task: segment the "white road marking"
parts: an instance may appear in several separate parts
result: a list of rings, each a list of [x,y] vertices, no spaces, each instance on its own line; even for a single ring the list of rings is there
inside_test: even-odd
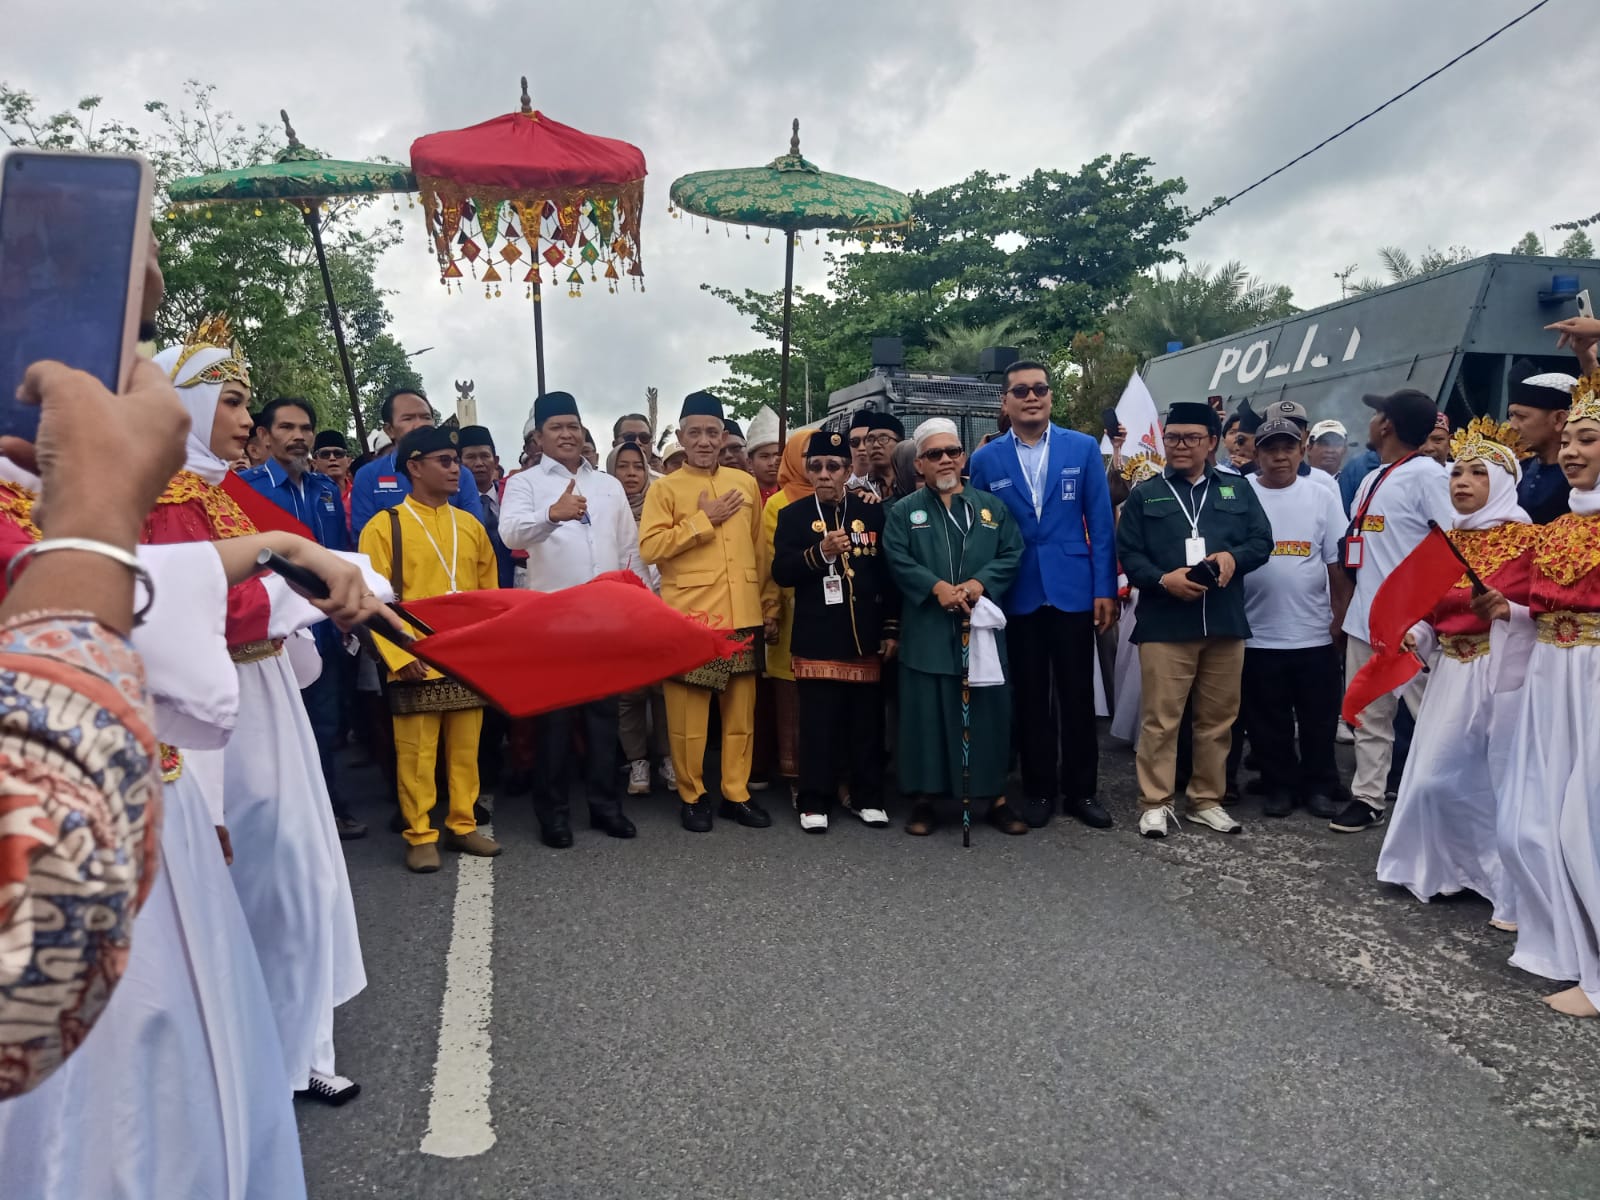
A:
[[[496,1142],[490,1106],[492,1052],[489,1025],[492,1009],[493,858],[459,855],[458,877],[428,1121],[428,1127],[420,1146],[422,1153],[447,1158],[462,1158],[486,1153]],[[492,825],[483,825],[479,830],[492,838]]]

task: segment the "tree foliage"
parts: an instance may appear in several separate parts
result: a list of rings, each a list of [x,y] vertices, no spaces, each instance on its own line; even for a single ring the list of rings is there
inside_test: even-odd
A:
[[[1348,286],[1352,292],[1372,291],[1469,260],[1475,256],[1470,248],[1460,245],[1453,245],[1443,250],[1430,246],[1415,259],[1401,247],[1391,245],[1379,247],[1378,256],[1384,268],[1387,279],[1366,277]]]
[[[912,196],[915,222],[897,242],[829,252],[829,281],[826,293],[795,291],[791,344],[809,362],[814,416],[824,410],[826,393],[863,379],[870,366],[870,341],[875,336],[903,337],[909,364],[949,363],[957,349],[966,360],[972,332],[1008,330],[1046,358],[1066,353],[1077,333],[1099,329],[1107,310],[1128,300],[1142,272],[1179,258],[1176,246],[1185,238],[1190,216],[1178,201],[1186,186],[1181,179],[1156,180],[1147,158],[1101,156],[1075,171],[1037,170],[1015,181],[982,170],[955,184]],[[764,346],[711,359],[727,370],[720,390],[742,416],[777,400],[782,293],[703,286],[746,317]],[[790,379],[790,421],[803,420],[802,372],[796,363]],[[835,244],[849,244],[847,235],[832,235]]]
[[[1595,258],[1595,248],[1590,238],[1581,228],[1570,232],[1557,251],[1558,256],[1574,258]]]
[[[1165,353],[1169,342],[1179,341],[1188,347],[1295,313],[1291,291],[1286,285],[1270,285],[1251,275],[1245,267],[1236,261],[1226,263],[1213,272],[1207,264],[1186,265],[1172,276],[1158,270],[1136,281],[1131,299],[1109,318],[1117,343],[1146,357]]]
[[[84,97],[70,110],[45,114],[34,96],[0,81],[0,131],[13,145],[143,154],[150,161],[158,188],[154,212],[168,297],[156,319],[162,342],[181,340],[205,315],[222,311],[233,319],[251,364],[255,394],[260,398],[295,394],[311,401],[323,426],[349,430],[350,414],[311,241],[300,211],[290,204],[227,204],[171,210],[165,201],[165,186],[179,177],[267,162],[283,146],[283,133],[263,124],[250,129],[217,103],[214,86],[188,81],[178,106],[151,99],[139,124],[103,113],[101,96]],[[400,344],[386,331],[391,317],[373,274],[379,256],[401,238],[398,220],[372,221],[373,200],[338,200],[326,205],[322,214],[325,249],[368,425],[374,424],[378,399],[387,388],[422,384]]]

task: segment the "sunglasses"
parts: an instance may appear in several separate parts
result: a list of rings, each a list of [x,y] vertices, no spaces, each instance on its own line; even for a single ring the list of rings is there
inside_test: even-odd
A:
[[[440,454],[420,456],[419,460],[432,463],[447,468],[459,465],[459,457],[453,453],[448,452]]]
[[[621,444],[644,444],[648,443],[651,435],[632,432],[621,434]]]
[[[317,460],[327,460],[331,461],[344,459],[349,457],[348,452],[344,450],[335,448],[326,448],[316,452],[314,456]]]
[[[849,439],[849,446],[853,449],[865,448],[869,443],[869,438],[865,437],[853,437]]]
[[[935,462],[945,459],[955,460],[961,457],[963,453],[962,447],[942,447],[930,449],[922,453],[920,457],[931,462]]]
[[[1007,389],[1006,394],[1013,398],[1020,400],[1026,399],[1031,395],[1038,398],[1047,398],[1051,393],[1051,386],[1046,384],[1022,385],[1018,384]]]

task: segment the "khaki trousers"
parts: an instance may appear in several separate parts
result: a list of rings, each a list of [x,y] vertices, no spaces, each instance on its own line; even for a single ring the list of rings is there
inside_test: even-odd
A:
[[[1238,715],[1245,650],[1243,638],[1212,638],[1186,642],[1146,642],[1139,645],[1142,693],[1140,734],[1136,758],[1141,808],[1150,809],[1173,803],[1178,732],[1186,705],[1192,700],[1193,734],[1193,767],[1188,789],[1189,808],[1194,812],[1218,806],[1224,793],[1232,727]]]
[[[741,803],[750,800],[748,785],[752,762],[756,676],[752,673],[733,676],[721,694],[670,680],[663,682],[671,754],[681,799],[687,803],[696,803],[705,795],[704,764],[710,703],[714,694],[718,697],[721,725],[721,792],[724,799]]]
[[[399,804],[407,827],[402,834],[410,845],[437,842],[440,833],[431,827],[430,814],[437,801],[435,771],[441,732],[445,740],[449,801],[446,828],[461,836],[477,829],[473,808],[479,794],[478,750],[483,718],[481,707],[447,712],[429,712],[393,715]]]
[[[625,757],[630,761],[666,759],[670,754],[666,713],[662,689],[659,685],[618,696],[619,735]]]

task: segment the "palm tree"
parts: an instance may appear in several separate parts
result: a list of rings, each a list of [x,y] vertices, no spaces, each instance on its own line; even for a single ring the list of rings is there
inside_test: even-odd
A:
[[[1171,341],[1192,345],[1212,340],[1296,312],[1288,286],[1269,284],[1250,274],[1242,264],[1232,260],[1213,272],[1207,263],[1187,264],[1173,277],[1159,271],[1136,282],[1132,297],[1111,319],[1112,332],[1121,344],[1143,356],[1162,355]]]
[[[1474,253],[1466,246],[1454,245],[1442,251],[1430,246],[1415,260],[1402,248],[1393,245],[1379,247],[1378,254],[1388,276],[1387,282],[1368,277],[1350,286],[1351,292],[1368,292],[1408,280],[1471,259]]]
[[[974,325],[951,325],[931,335],[927,346],[918,357],[918,366],[929,371],[952,373],[977,373],[981,350],[999,346],[1010,346],[1023,350],[1037,340],[1037,334],[1017,317],[1007,316],[991,322]]]

